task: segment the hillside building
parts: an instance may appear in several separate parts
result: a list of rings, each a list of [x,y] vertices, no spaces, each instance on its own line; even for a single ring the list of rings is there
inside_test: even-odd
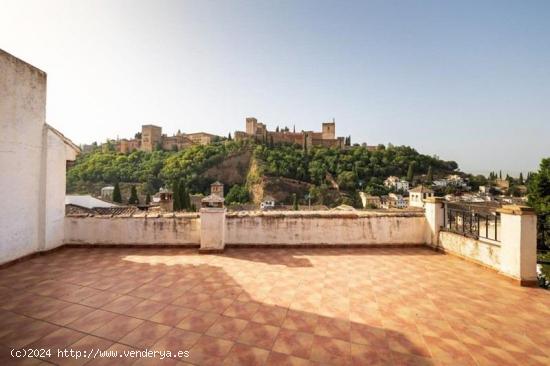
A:
[[[116,140],[111,142],[118,152],[127,153],[136,150],[140,150],[150,152],[157,149],[168,150],[181,150],[196,145],[206,145],[211,143],[218,136],[203,132],[185,134],[180,132],[171,136],[162,133],[162,127],[150,124],[146,125],[142,125],[141,136],[139,134],[133,139],[124,139]]]
[[[424,200],[430,198],[434,197],[434,191],[424,186],[418,186],[408,191],[410,192],[409,193],[409,206],[418,207],[424,207]]]
[[[274,131],[268,131],[266,124],[259,122],[255,117],[248,117],[246,120],[246,131],[235,131],[235,139],[238,141],[246,139],[253,139],[259,141],[278,143],[285,143],[296,144],[302,146],[318,146],[342,148],[345,144],[345,137],[336,137],[335,130],[335,121],[323,123],[321,132],[309,131],[303,131],[299,132],[291,131],[287,128]]]
[[[408,191],[409,189],[409,182],[403,179],[401,179],[395,176],[389,176],[384,182],[384,186],[388,187],[389,188],[393,188],[397,190],[398,191]]]

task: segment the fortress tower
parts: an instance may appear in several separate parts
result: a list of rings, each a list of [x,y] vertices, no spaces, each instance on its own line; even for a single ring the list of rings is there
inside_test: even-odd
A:
[[[142,125],[141,149],[145,151],[150,152],[154,150],[157,144],[160,144],[162,141],[162,128],[158,126],[152,125]]]
[[[249,135],[255,135],[256,133],[258,123],[256,118],[252,117],[247,117],[246,120],[246,133]]]
[[[331,140],[335,139],[335,122],[334,120],[331,122],[322,123],[322,139],[327,140]]]

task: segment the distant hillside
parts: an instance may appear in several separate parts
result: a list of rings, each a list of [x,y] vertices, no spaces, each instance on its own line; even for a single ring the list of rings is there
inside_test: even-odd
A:
[[[71,193],[98,193],[101,186],[121,182],[139,184],[139,191],[143,196],[146,192],[155,193],[162,186],[169,186],[177,180],[184,181],[190,192],[207,194],[211,182],[218,180],[226,185],[226,193],[236,186],[235,192],[248,191],[248,200],[257,203],[266,195],[271,195],[279,202],[291,203],[293,193],[303,204],[309,196],[314,204],[335,205],[341,203],[351,204],[359,189],[372,194],[383,194],[388,192],[383,185],[384,178],[391,175],[405,177],[412,172],[417,182],[431,169],[434,177],[456,171],[458,167],[456,163],[421,154],[412,148],[404,146],[392,146],[372,151],[360,146],[353,146],[343,149],[316,147],[305,149],[295,145],[279,144],[262,144],[247,142],[224,141],[204,146],[197,146],[177,152],[157,151],[149,153],[138,151],[127,154],[98,150],[81,155],[67,173],[67,190]],[[243,200],[241,193],[238,199]]]

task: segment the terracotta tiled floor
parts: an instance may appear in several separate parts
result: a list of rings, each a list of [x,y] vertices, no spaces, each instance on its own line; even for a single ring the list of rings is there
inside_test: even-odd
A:
[[[0,365],[17,364],[10,354],[12,348],[50,348],[55,352],[42,360],[21,358],[18,364],[146,364],[309,365],[314,364],[355,365],[550,365],[550,291],[518,287],[497,274],[451,256],[438,254],[426,249],[231,249],[222,255],[198,255],[195,250],[173,249],[73,249],[68,248],[0,270]],[[180,359],[120,358],[73,359],[58,357],[57,348],[79,350],[101,349],[118,350],[189,350],[189,357]]]

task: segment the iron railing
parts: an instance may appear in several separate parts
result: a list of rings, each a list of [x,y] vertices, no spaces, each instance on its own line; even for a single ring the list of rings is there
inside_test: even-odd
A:
[[[459,204],[451,204],[449,203],[445,205],[445,211],[444,228],[448,231],[477,239],[482,238],[488,239],[496,241],[500,241],[500,214],[493,209],[485,207]]]

